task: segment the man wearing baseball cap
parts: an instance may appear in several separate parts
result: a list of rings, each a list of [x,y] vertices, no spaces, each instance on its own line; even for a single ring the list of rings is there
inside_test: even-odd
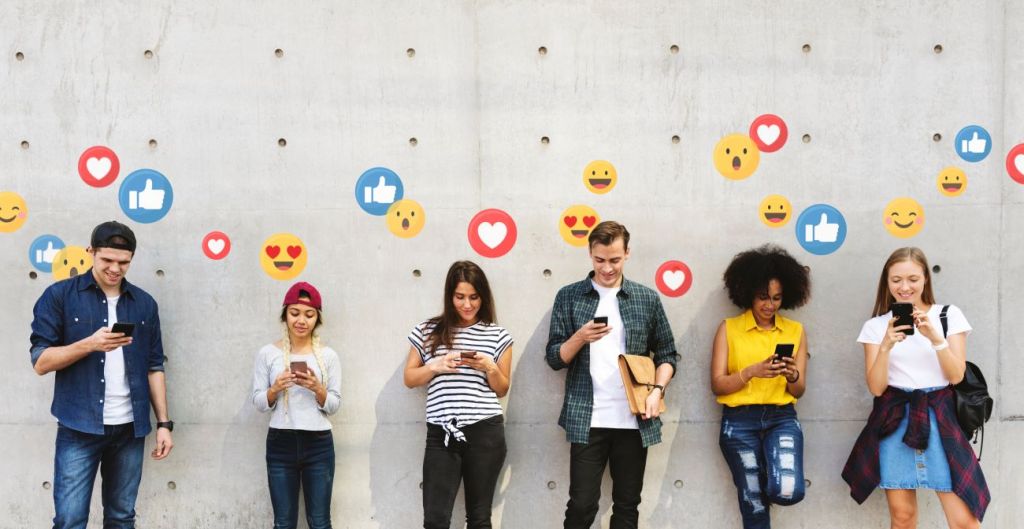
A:
[[[157,419],[156,446],[151,456],[159,461],[171,453],[173,423],[168,418],[164,372],[164,360],[157,304],[149,294],[124,279],[136,249],[136,237],[130,228],[113,220],[95,227],[88,250],[93,257],[94,266],[89,272],[49,285],[34,306],[30,354],[34,370],[40,375],[56,373],[51,413],[58,419],[54,471],[55,529],[85,529],[97,469],[101,471],[105,528],[134,528],[136,499],[141,477],[145,437],[152,429],[149,412],[151,406]],[[119,321],[125,329],[113,329]]]

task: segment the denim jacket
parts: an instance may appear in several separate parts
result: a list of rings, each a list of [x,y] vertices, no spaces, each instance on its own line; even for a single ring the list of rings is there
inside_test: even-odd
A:
[[[96,282],[91,269],[85,273],[53,284],[44,291],[34,306],[30,354],[33,367],[46,348],[69,345],[92,335],[99,327],[108,326],[106,296]],[[134,323],[133,343],[122,348],[133,411],[135,437],[143,437],[151,431],[148,372],[164,370],[164,360],[157,304],[151,295],[122,279],[121,295],[116,307],[117,321]],[[104,372],[105,352],[95,351],[55,373],[55,385],[51,411],[61,425],[82,432],[99,435],[104,434],[103,415],[103,401],[105,394]]]

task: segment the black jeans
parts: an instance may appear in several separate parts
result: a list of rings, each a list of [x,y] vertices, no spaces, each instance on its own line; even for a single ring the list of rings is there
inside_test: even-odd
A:
[[[460,483],[464,481],[467,525],[469,529],[491,529],[491,514],[494,491],[507,451],[504,433],[504,420],[501,414],[461,428],[467,440],[461,443],[451,436],[447,448],[444,443],[446,432],[442,427],[428,423],[423,469],[423,504],[425,529],[446,529],[450,528],[452,511]]]
[[[570,477],[569,492],[570,496],[565,514],[564,529],[589,529],[598,512],[602,478],[605,468],[609,463],[612,482],[613,513],[610,524],[610,529],[636,529],[638,525],[638,507],[640,503],[648,448],[643,447],[639,430],[625,429],[590,428],[588,444],[572,444],[570,455]]]

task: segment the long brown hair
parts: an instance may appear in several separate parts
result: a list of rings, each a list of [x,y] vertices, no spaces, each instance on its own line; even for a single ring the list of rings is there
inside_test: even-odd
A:
[[[444,290],[443,311],[441,315],[434,317],[430,321],[434,326],[427,341],[429,354],[436,354],[436,349],[442,345],[450,350],[453,346],[454,329],[461,326],[461,318],[454,305],[453,298],[459,283],[466,282],[473,286],[480,298],[480,307],[477,313],[477,321],[489,324],[497,322],[493,299],[487,278],[481,268],[471,261],[457,261],[451,265],[448,271]]]
[[[920,265],[923,271],[925,282],[921,298],[924,303],[931,304],[935,303],[930,272],[926,256],[922,250],[916,247],[904,247],[896,250],[891,254],[883,267],[879,280],[872,317],[888,313],[895,300],[888,287],[889,271],[892,266],[901,262],[909,261]]]

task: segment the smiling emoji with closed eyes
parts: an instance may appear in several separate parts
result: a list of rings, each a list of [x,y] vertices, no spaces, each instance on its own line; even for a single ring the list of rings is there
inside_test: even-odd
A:
[[[967,185],[967,177],[963,170],[954,166],[950,166],[942,170],[939,174],[937,180],[937,185],[940,192],[944,195],[950,197],[954,197],[959,196],[965,192]]]
[[[922,207],[918,202],[910,198],[903,197],[892,200],[884,210],[883,222],[886,229],[891,235],[900,238],[909,238],[918,234],[923,228],[925,220],[925,215]]]
[[[8,191],[0,192],[0,232],[13,232],[19,229],[26,222],[28,214],[27,206],[23,198],[17,193]]]

